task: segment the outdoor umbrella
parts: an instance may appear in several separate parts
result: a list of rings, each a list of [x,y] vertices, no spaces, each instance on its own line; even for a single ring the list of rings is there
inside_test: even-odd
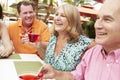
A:
[[[97,13],[97,9],[96,11],[92,6],[85,5],[83,6],[78,6],[77,8],[80,13],[81,16],[92,17],[96,17]]]

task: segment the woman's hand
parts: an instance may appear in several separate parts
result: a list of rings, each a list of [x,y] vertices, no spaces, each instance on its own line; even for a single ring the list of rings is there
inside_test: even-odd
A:
[[[7,57],[12,53],[8,53],[10,52],[6,49],[2,48],[0,48],[0,57],[5,58],[3,57]]]

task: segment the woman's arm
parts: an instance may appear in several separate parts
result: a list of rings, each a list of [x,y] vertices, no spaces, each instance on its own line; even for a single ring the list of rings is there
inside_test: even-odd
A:
[[[7,57],[12,53],[13,49],[12,43],[11,43],[7,29],[6,25],[4,23],[0,22],[1,32],[1,36],[0,34],[2,42],[4,46],[4,50],[1,50],[0,55],[2,57]]]
[[[31,45],[38,50],[38,51],[37,55],[40,56],[41,59],[45,59],[44,58],[46,50],[47,47],[49,42],[45,42],[37,41],[39,42],[36,42],[32,43],[34,42],[29,42],[30,46]]]
[[[40,59],[44,59],[44,58],[46,51],[47,46],[49,42],[40,42],[38,43],[37,43],[36,48],[38,51],[38,55],[42,58]]]

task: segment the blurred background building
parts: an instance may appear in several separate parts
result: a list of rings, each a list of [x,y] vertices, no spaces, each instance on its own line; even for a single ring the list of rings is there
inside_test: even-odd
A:
[[[94,23],[96,19],[97,12],[100,8],[103,2],[103,0],[25,0],[28,1],[34,1],[32,2],[36,5],[35,6],[36,17],[40,20],[44,21],[48,26],[49,27],[51,27],[53,22],[54,14],[56,7],[57,7],[65,3],[69,3],[70,4],[75,5],[78,10],[80,14],[80,17],[83,23],[82,22],[83,28],[87,36],[93,38],[95,37],[94,27]],[[22,0],[0,0],[0,2],[3,8],[4,17],[3,20],[5,23],[5,24],[9,25],[9,23],[13,22],[19,19],[16,8],[16,6],[19,1],[24,1]]]

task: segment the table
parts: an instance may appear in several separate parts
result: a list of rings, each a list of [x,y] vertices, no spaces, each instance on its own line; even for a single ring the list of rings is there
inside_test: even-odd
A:
[[[44,63],[37,55],[33,54],[14,54],[9,57],[10,58],[4,59],[0,59],[0,80],[19,80],[19,79],[18,75],[22,74],[25,70],[27,71],[31,70],[29,71],[34,71],[34,72],[36,75],[38,71],[39,72],[40,69],[43,63]],[[24,69],[25,68],[27,69]]]

